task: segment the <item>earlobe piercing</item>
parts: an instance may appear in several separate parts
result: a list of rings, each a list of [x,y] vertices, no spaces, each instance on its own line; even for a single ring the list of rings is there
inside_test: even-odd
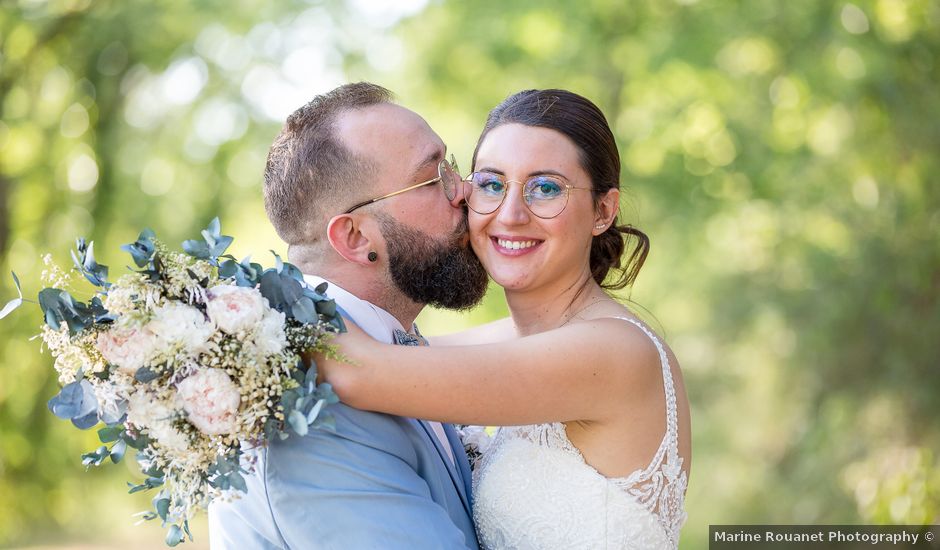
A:
[[[595,229],[600,229],[605,227],[607,225],[603,223],[594,226]]]
[[[367,256],[369,261],[372,262],[376,262],[378,258],[378,254],[374,251],[370,251]]]

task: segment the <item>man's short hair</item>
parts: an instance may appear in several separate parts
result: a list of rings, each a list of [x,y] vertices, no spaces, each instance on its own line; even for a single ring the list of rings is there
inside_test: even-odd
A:
[[[393,93],[382,87],[365,81],[341,86],[314,99],[291,114],[269,150],[264,176],[264,201],[267,214],[279,236],[289,245],[315,244],[324,234],[324,228],[329,218],[340,212],[355,186],[371,178],[376,167],[368,160],[355,154],[344,145],[336,133],[336,119],[342,112],[393,101]]]

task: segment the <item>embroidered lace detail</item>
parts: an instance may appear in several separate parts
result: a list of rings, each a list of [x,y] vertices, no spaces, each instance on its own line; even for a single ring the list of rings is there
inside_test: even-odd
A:
[[[687,475],[682,469],[683,460],[678,451],[678,412],[674,385],[667,355],[659,339],[643,325],[632,319],[618,317],[639,327],[656,345],[661,361],[666,402],[666,432],[658,449],[648,466],[623,477],[609,479],[585,462],[582,452],[568,439],[564,423],[555,423],[501,428],[474,473],[474,516],[481,544],[487,549],[608,548],[678,548],[679,532],[685,520],[684,497],[687,485]]]

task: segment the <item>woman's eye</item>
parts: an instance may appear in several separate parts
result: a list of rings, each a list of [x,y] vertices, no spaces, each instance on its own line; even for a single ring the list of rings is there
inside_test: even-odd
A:
[[[553,180],[547,179],[539,179],[537,180],[532,180],[528,186],[529,188],[529,194],[535,198],[548,199],[554,198],[562,194],[563,188],[561,184]]]
[[[479,185],[481,189],[489,193],[502,193],[506,185],[501,181],[497,179],[487,179],[482,181]]]

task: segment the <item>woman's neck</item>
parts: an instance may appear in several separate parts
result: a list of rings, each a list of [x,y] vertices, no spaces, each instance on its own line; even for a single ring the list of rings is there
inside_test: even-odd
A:
[[[597,303],[609,298],[606,294],[592,278],[590,271],[584,271],[574,281],[528,290],[505,290],[505,295],[512,318],[519,335],[523,336],[540,333],[560,327],[585,310]]]

